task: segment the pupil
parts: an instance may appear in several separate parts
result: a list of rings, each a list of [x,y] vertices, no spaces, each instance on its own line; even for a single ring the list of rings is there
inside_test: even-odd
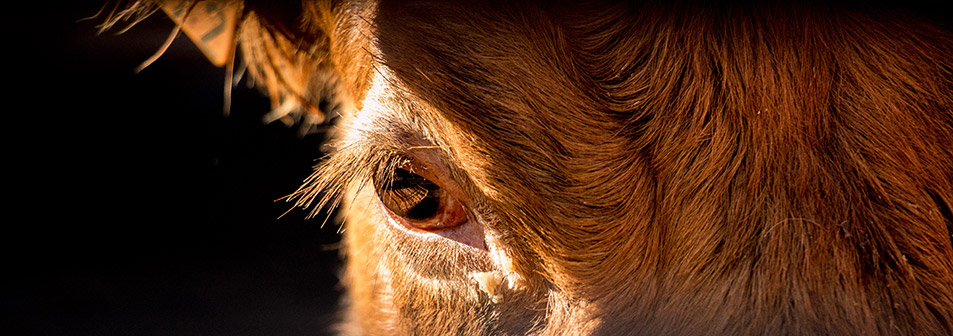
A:
[[[405,217],[412,220],[422,220],[430,218],[434,216],[438,213],[440,202],[440,190],[435,188],[436,189],[428,189],[427,195],[407,212]]]
[[[394,177],[390,184],[381,190],[381,199],[386,207],[395,214],[410,220],[425,220],[436,216],[439,212],[442,194],[439,186],[424,178],[405,169],[397,168],[394,172]]]

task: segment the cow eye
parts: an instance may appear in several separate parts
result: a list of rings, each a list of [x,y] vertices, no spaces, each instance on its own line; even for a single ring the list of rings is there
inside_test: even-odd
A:
[[[381,202],[394,218],[403,224],[418,229],[429,231],[437,231],[458,226],[467,220],[462,205],[454,199],[437,184],[409,170],[401,168],[395,168],[391,178],[385,183],[377,185],[378,195]]]
[[[417,174],[397,167],[391,181],[381,189],[381,200],[388,209],[396,215],[415,221],[425,220],[434,216],[438,213],[442,191],[439,186]]]

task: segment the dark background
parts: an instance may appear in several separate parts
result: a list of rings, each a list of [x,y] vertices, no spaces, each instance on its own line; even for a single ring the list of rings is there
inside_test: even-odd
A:
[[[0,226],[0,285],[0,335],[321,335],[327,333],[340,295],[337,223],[320,227],[323,218],[305,221],[303,209],[279,218],[292,204],[274,201],[294,191],[321,156],[322,133],[299,137],[298,130],[279,123],[264,125],[260,118],[271,108],[263,94],[242,82],[234,90],[230,117],[222,114],[225,70],[212,66],[185,36],[180,36],[162,58],[140,73],[133,73],[136,66],[157,51],[174,26],[161,11],[120,36],[115,29],[96,35],[101,19],[78,21],[99,11],[102,2],[20,3],[3,11],[4,39],[4,160],[5,215]]]

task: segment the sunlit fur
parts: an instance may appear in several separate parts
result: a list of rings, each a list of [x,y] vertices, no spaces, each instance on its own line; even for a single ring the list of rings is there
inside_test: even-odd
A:
[[[333,153],[291,198],[317,212],[324,203],[343,204],[347,298],[340,329],[349,334],[732,335],[756,334],[879,335],[953,335],[953,39],[949,27],[919,15],[950,18],[927,7],[909,11],[886,7],[764,2],[729,4],[663,2],[659,4],[410,2],[246,3],[240,46],[256,78],[276,100],[291,97],[305,103],[331,93],[342,108]],[[414,150],[441,158],[468,198],[468,203],[487,238],[487,250],[472,248],[435,236],[403,234],[389,224],[370,181],[382,177]],[[491,294],[479,279],[496,279],[500,289]],[[414,147],[418,139],[431,146]]]

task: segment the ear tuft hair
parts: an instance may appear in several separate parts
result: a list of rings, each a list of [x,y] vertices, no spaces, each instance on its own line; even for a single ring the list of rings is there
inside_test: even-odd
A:
[[[299,124],[301,136],[325,129],[320,126],[329,122],[338,114],[337,110],[344,104],[338,99],[338,80],[329,57],[329,43],[326,35],[311,31],[307,34],[298,33],[301,27],[287,27],[274,12],[293,12],[279,9],[294,6],[294,11],[301,12],[301,3],[282,2],[279,7],[274,4],[243,3],[233,0],[219,0],[222,4],[237,5],[242,9],[237,23],[238,31],[231,50],[238,52],[241,57],[240,69],[247,69],[252,84],[260,88],[271,100],[272,110],[264,115],[263,121],[267,123],[280,121],[289,126]],[[116,34],[124,33],[143,20],[159,11],[167,1],[159,0],[140,0],[131,2],[119,1],[108,3],[90,19],[104,17],[103,23],[98,26],[100,33],[113,29],[119,23],[130,22]],[[153,57],[146,60],[136,71],[140,71],[160,57],[183,28],[179,23],[171,33],[169,38]],[[228,62],[225,96],[225,113],[228,114],[231,87],[238,82],[231,79],[235,62]],[[173,5],[178,8],[187,8],[184,16],[197,15],[192,11],[208,1],[182,0]],[[307,40],[300,36],[308,36]]]

